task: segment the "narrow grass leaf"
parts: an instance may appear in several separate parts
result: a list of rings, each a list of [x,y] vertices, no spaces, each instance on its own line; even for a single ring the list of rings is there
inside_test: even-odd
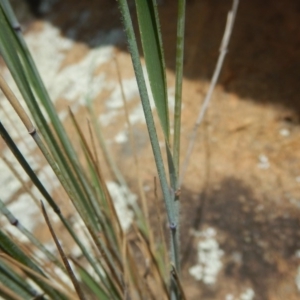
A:
[[[180,147],[181,125],[182,96],[183,69],[184,63],[184,46],[185,24],[185,16],[186,0],[179,0],[178,3],[177,33],[176,44],[176,70],[175,93],[174,121],[174,129],[173,152],[174,162],[176,170],[177,177],[179,176],[180,154]]]
[[[84,179],[82,169],[79,165],[79,161],[73,148],[64,130],[52,103],[43,84],[39,74],[28,50],[22,35],[18,30],[16,31],[12,25],[11,15],[7,13],[6,6],[2,6],[0,2],[0,21],[2,26],[0,28],[0,51],[31,113],[48,146],[60,169],[58,170],[56,164],[51,163],[51,159],[45,155],[45,151],[41,149],[46,157],[49,163],[59,178],[61,182],[66,181],[63,185],[70,195],[72,195],[77,202],[88,196],[93,197],[92,193],[88,184]],[[40,108],[35,96],[37,96],[43,105],[54,127],[56,134],[59,138],[61,145],[58,144]],[[58,176],[61,171],[63,176]],[[42,145],[36,141],[40,147]],[[80,184],[74,184],[79,181]]]
[[[165,66],[161,34],[157,9],[156,0],[143,0],[145,1],[135,0],[136,5],[140,35],[146,64],[147,71],[154,100],[163,131],[165,135],[165,139],[169,142],[169,133],[170,129],[169,122],[169,117],[167,93],[166,82]]]
[[[171,272],[174,279],[176,283],[176,285],[179,289],[180,297],[180,299],[185,300],[187,300],[186,295],[185,296],[184,290],[179,277],[175,267],[172,264],[172,268]]]
[[[72,228],[61,213],[59,208],[54,201],[50,195],[44,187],[36,175],[22,155],[21,153],[9,135],[4,127],[0,121],[0,133],[3,138],[23,168],[24,170],[47,201],[49,205],[53,208],[54,211],[58,216],[72,237],[79,247],[86,258],[94,269],[99,278],[104,278],[94,260],[89,253]]]
[[[44,274],[40,268],[14,243],[11,239],[0,230],[0,249],[4,253],[0,253],[0,257],[4,257],[8,260],[12,258],[33,272],[24,271],[43,291],[54,299],[67,299],[65,296],[58,292],[52,287],[40,278],[42,277],[46,278]],[[36,275],[32,274],[35,273],[42,276],[38,278]]]
[[[139,224],[144,230],[150,238],[152,244],[154,244],[152,234],[150,228],[149,218],[148,205],[142,183],[142,179],[140,175],[140,167],[138,158],[137,153],[136,145],[133,133],[133,131],[129,116],[128,108],[122,81],[120,69],[116,56],[114,60],[116,66],[117,76],[121,92],[121,96],[123,103],[126,121],[128,128],[128,132],[130,145],[133,153],[134,162],[136,170],[136,175],[138,186],[139,192],[141,199],[143,214],[142,216],[140,209],[135,209],[135,213],[136,213]]]
[[[158,174],[163,194],[163,197],[170,226],[176,224],[176,217],[174,200],[169,190],[169,185],[167,179],[159,143],[158,140],[150,104],[147,89],[139,55],[138,49],[130,13],[127,1],[123,0],[118,0],[121,13],[124,21],[124,25],[134,70],[138,86],[149,135]],[[175,263],[178,268],[175,256],[176,256],[177,241],[171,241],[171,260]],[[171,239],[173,239],[173,235],[171,235]]]
[[[42,211],[46,222],[49,229],[52,237],[54,241],[62,259],[66,269],[69,275],[75,289],[80,300],[86,300],[86,298],[76,277],[73,271],[65,254],[57,238],[54,230],[52,226],[45,208],[43,202],[41,202]]]
[[[162,274],[160,271],[157,261],[154,254],[153,253],[151,248],[149,242],[142,232],[135,228],[138,236],[145,250],[150,258],[151,267],[153,274],[156,278],[156,282],[160,284],[161,292],[164,297],[169,298],[168,288],[167,287]]]
[[[21,300],[31,297],[27,294],[24,294],[22,290],[18,289],[18,287],[11,287],[10,283],[5,280],[0,274],[0,296],[4,297],[1,299],[12,300]]]
[[[70,258],[77,268],[77,271],[79,274],[83,283],[98,297],[98,299],[108,300],[111,299],[108,295],[106,291],[100,286],[98,282],[95,281],[92,276],[88,273],[84,267],[80,265],[77,261],[71,258]]]
[[[177,221],[177,215],[173,196],[170,192],[169,185],[166,176],[163,159],[162,158],[160,147],[157,136],[155,122],[154,124],[153,116],[149,100],[149,94],[148,94],[144,76],[139,55],[136,39],[131,18],[127,1],[123,0],[118,0],[121,13],[124,20],[124,25],[130,52],[141,99],[148,131],[158,173],[163,194],[163,198],[165,205],[169,223],[170,233],[170,258],[178,270],[179,268],[179,250],[178,252],[179,246],[179,231],[176,231]],[[172,284],[171,289],[171,295],[177,289]],[[166,142],[168,142],[166,138]]]
[[[27,230],[11,212],[5,205],[1,199],[0,200],[0,210],[3,215],[7,218],[11,225],[16,227],[20,232],[26,236],[31,243],[37,247],[40,251],[44,253],[47,258],[55,264],[55,265],[64,270],[59,260],[49,251],[47,249],[39,240],[34,237],[32,233]]]
[[[35,173],[30,166],[21,153],[16,145],[13,141],[10,136],[1,122],[0,123],[0,134],[14,155],[24,170],[39,190],[45,198],[56,213],[60,213],[60,209],[59,208],[38,178]]]
[[[0,281],[3,286],[1,286],[0,285],[0,290],[2,290],[8,294],[9,290],[15,294],[22,297],[19,299],[30,298],[36,296],[36,291],[35,291],[28,285],[26,285],[26,281],[23,285],[24,279],[23,280],[11,269],[4,264],[3,261],[0,261]],[[4,285],[6,288],[6,290],[3,290],[3,288]]]

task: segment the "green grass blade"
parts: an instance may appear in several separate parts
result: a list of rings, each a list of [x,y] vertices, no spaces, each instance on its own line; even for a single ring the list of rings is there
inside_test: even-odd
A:
[[[15,47],[9,49],[16,49],[22,63],[22,69],[26,76],[27,81],[39,100],[40,100],[46,111],[50,119],[61,142],[69,156],[70,160],[77,163],[78,161],[76,154],[64,129],[53,104],[46,89],[38,71],[28,48],[25,42],[22,34],[20,30],[18,30],[18,25],[17,20],[10,6],[8,1],[4,0],[2,4],[1,2],[2,14],[1,19],[4,19],[6,30],[8,34],[13,41]]]
[[[93,197],[92,193],[88,184],[84,179],[82,174],[83,172],[79,165],[76,154],[68,138],[56,113],[53,105],[46,91],[22,36],[19,31],[15,31],[12,25],[13,21],[9,19],[10,15],[6,13],[5,6],[0,6],[0,21],[2,26],[0,28],[0,50],[5,61],[18,87],[24,98],[29,109],[51,152],[63,173],[64,178],[68,181],[68,185],[73,189],[72,194],[75,200],[79,202],[87,196]],[[35,96],[37,96],[43,105],[51,121],[63,148],[61,149],[53,135],[50,128],[45,119],[36,100]],[[75,184],[77,176],[81,184]]]
[[[174,121],[174,131],[173,150],[173,154],[174,162],[177,174],[177,178],[179,176],[180,154],[180,147],[181,125],[182,87],[183,72],[184,58],[184,44],[185,22],[185,14],[186,0],[178,0],[178,7],[177,30],[176,55],[176,70],[175,93]]]
[[[44,216],[47,225],[58,250],[62,260],[68,273],[71,280],[78,296],[80,300],[86,300],[86,298],[78,281],[65,254],[59,242],[55,232],[50,221],[44,205],[41,201],[42,212]]]
[[[21,153],[12,140],[0,121],[0,134],[8,144],[11,150],[14,154],[25,171],[45,198],[53,209],[57,214],[61,221],[81,250],[84,255],[87,259],[95,271],[98,276],[103,279],[103,276],[97,265],[86,248],[83,244],[79,239],[74,231],[67,221],[61,213],[59,208],[54,201],[47,191],[41,183],[36,175],[22,155]]]
[[[87,271],[85,271],[87,270],[74,260],[72,260],[75,265],[83,283],[96,295],[98,299],[108,300],[111,299],[104,290],[93,278]]]
[[[135,73],[140,95],[145,117],[156,165],[159,177],[166,209],[171,231],[175,231],[176,233],[177,222],[174,199],[170,192],[163,161],[157,136],[149,99],[140,59],[134,31],[127,1],[123,0],[118,0],[121,13],[123,18],[125,30]],[[176,258],[177,246],[177,238],[175,241],[171,241],[171,261],[175,264],[176,268],[179,268],[178,262]],[[173,233],[170,239],[174,238]]]
[[[165,64],[163,50],[162,40],[157,7],[156,0],[146,0],[144,1],[136,0],[136,5],[140,35],[150,84],[156,107],[158,114],[165,136],[168,167],[171,189],[175,192],[177,189],[177,173],[179,161],[179,157],[177,157],[178,162],[174,162],[172,154],[169,148],[170,146],[170,140],[169,131],[170,131],[168,106],[167,89],[165,69]],[[174,221],[177,225],[176,234],[175,234],[178,241],[175,253],[175,265],[179,267],[179,217],[178,206],[175,202],[176,207]],[[179,156],[179,147],[176,143],[177,150],[175,154]],[[181,141],[176,139],[177,144]]]
[[[1,122],[0,123],[0,134],[14,155],[24,170],[45,198],[49,204],[53,209],[55,213],[60,213],[60,209],[47,191],[34,172],[17,147],[11,138]]]
[[[0,198],[0,210],[2,214],[6,217],[11,225],[16,227],[19,231],[27,237],[30,242],[34,245],[43,253],[44,253],[47,258],[52,262],[56,264],[60,269],[64,270],[62,265],[58,259],[49,251],[47,249],[39,240],[35,238],[32,233],[27,230],[11,212],[5,205],[3,201]]]
[[[132,59],[134,69],[138,86],[145,117],[147,125],[148,131],[157,168],[162,189],[165,201],[166,201],[167,212],[170,223],[174,222],[174,212],[173,201],[170,194],[164,166],[157,135],[152,113],[145,81],[139,56],[139,54],[133,27],[128,5],[126,0],[118,0],[122,16],[124,20],[125,31],[127,35],[128,45],[129,43],[129,49]]]
[[[28,283],[4,263],[4,262],[0,261],[0,282],[15,293],[20,296],[24,299],[28,299],[34,297],[38,295],[38,292],[31,287]]]
[[[12,34],[9,30],[10,29],[8,25],[4,14],[2,8],[0,8],[0,25],[1,23],[0,32],[0,51],[26,103],[36,123],[47,143],[60,168],[61,171],[64,172],[64,176],[67,180],[71,174],[68,170],[68,166],[63,154],[54,137],[36,101],[24,72],[24,69],[22,65],[16,50],[17,48],[17,42],[13,39]],[[55,171],[56,163],[52,164],[49,162]],[[71,186],[70,180],[68,180],[68,184]],[[45,158],[49,161],[48,157]]]
[[[140,34],[146,65],[148,75],[153,96],[158,114],[167,142],[169,143],[169,132],[170,130],[167,92],[166,81],[165,66],[162,43],[156,0],[135,0]]]
[[[1,250],[8,255],[24,265],[28,267],[39,274],[43,276],[45,276],[42,271],[24,252],[6,235],[0,230],[0,250]],[[62,295],[43,281],[28,273],[28,277],[29,277],[47,294],[53,298],[51,299],[62,299],[67,300],[65,296]]]

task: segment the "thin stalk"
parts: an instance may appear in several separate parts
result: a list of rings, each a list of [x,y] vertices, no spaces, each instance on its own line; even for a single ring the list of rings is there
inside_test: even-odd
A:
[[[69,259],[75,264],[77,268],[77,272],[79,273],[82,280],[98,298],[97,299],[107,300],[111,299],[109,296],[109,292],[106,291],[104,287],[99,285],[99,283],[95,281],[93,277],[86,271],[86,268],[81,265],[78,261],[71,257]]]
[[[160,284],[161,292],[162,294],[160,295],[165,295],[168,299],[169,297],[169,295],[168,290],[161,272],[157,261],[154,254],[153,253],[148,241],[141,231],[137,231],[139,230],[136,228],[135,228],[137,235],[142,243],[147,253],[150,258],[150,260],[152,263],[154,276],[156,277],[156,282],[159,282]]]
[[[105,142],[104,138],[102,134],[102,129],[100,124],[95,114],[92,106],[90,101],[87,101],[87,106],[89,113],[91,116],[91,120],[96,133],[97,142],[98,142],[100,148],[101,148],[103,155],[108,167],[114,178],[124,190],[125,197],[128,199],[130,198],[130,190],[122,173],[117,166],[113,158],[111,153],[108,148]],[[132,207],[134,211],[138,216],[140,215],[140,211],[138,206],[133,203],[131,203]]]
[[[129,299],[131,294],[130,291],[133,291],[132,282],[130,279],[130,272],[128,267],[127,258],[127,238],[128,237],[124,236],[122,248],[122,259],[124,263],[124,269],[123,273],[124,281],[124,299]]]
[[[135,75],[137,82],[145,117],[153,153],[154,155],[156,166],[158,173],[162,190],[168,218],[171,231],[178,226],[175,211],[174,199],[171,195],[166,175],[162,157],[158,140],[157,135],[150,104],[144,76],[139,56],[135,35],[127,1],[123,0],[118,0],[121,13],[123,18],[126,35],[133,64]],[[176,268],[179,268],[179,259],[177,239],[173,240],[175,235],[171,234],[171,261],[175,263]]]
[[[114,264],[114,260],[113,260],[111,255],[110,254],[104,246],[102,241],[95,234],[91,229],[89,225],[87,225],[87,228],[89,232],[92,237],[94,242],[98,249],[99,253],[103,254],[103,257],[110,272],[109,280],[113,279],[115,284],[114,285],[116,291],[121,298],[123,286],[122,285],[122,279],[120,275],[121,275],[116,269]]]
[[[18,149],[12,140],[0,121],[0,132],[2,136],[21,165],[27,174],[44,197],[52,208],[54,212],[58,215],[63,224],[79,247],[86,258],[94,269],[99,278],[103,280],[104,278],[96,263],[90,255],[86,248],[79,239],[75,233],[73,229],[65,218],[62,214],[59,208],[52,198],[41,183],[31,168]],[[103,281],[106,282],[106,280]]]
[[[34,117],[36,123],[47,143],[47,145],[51,151],[63,174],[63,179],[67,181],[73,197],[77,203],[82,202],[88,197],[94,197],[90,187],[83,177],[83,172],[79,166],[76,154],[67,136],[57,115],[53,105],[45,88],[21,33],[20,28],[12,11],[7,1],[2,1],[0,9],[0,20],[2,24],[0,35],[1,40],[0,47],[2,55],[26,102],[29,109]],[[36,95],[45,108],[63,148],[64,153],[58,144],[45,119],[36,100]],[[79,184],[75,184],[79,180]]]
[[[88,110],[91,116],[91,119],[96,132],[97,141],[102,151],[105,160],[111,172],[114,177],[119,183],[122,186],[127,186],[126,182],[121,172],[118,168],[104,140],[104,138],[102,134],[102,128],[95,115],[94,110],[89,100],[87,103]]]
[[[4,156],[3,155],[2,159],[7,166],[13,174],[21,184],[24,189],[29,196],[30,194],[30,196],[36,205],[38,206],[39,202],[38,198],[35,196],[30,188],[28,188],[28,186],[22,177],[16,169],[14,165]]]
[[[64,188],[70,197],[76,199],[76,203],[80,203],[86,196],[78,184],[75,184],[77,181],[72,169],[67,161],[51,131],[40,109],[35,100],[22,68],[15,68],[14,65],[19,66],[20,64],[19,58],[16,53],[7,51],[7,47],[9,49],[14,46],[10,43],[11,41],[8,37],[3,44],[0,43],[7,58],[6,62],[10,66],[11,72],[25,100],[27,100],[27,105],[33,116],[35,116],[35,120],[43,135],[51,152],[54,156],[56,163],[53,159],[47,148],[44,144],[27,114],[19,102],[2,77],[0,79],[0,87],[7,98],[13,107],[30,134],[37,144]],[[4,47],[8,44],[6,48]]]
[[[159,228],[161,239],[162,249],[163,255],[162,260],[163,258],[163,265],[167,265],[168,260],[167,255],[168,254],[167,245],[165,238],[164,231],[163,233],[162,223],[163,225],[162,219],[160,216],[159,205],[158,201],[157,188],[157,181],[155,176],[154,181],[154,195],[156,211],[158,224],[159,224]],[[162,272],[166,273],[166,270],[161,269]],[[165,275],[167,274],[163,274]]]
[[[208,91],[206,95],[202,106],[200,110],[195,124],[190,138],[187,153],[183,164],[182,171],[179,182],[179,186],[181,186],[183,182],[187,169],[192,152],[196,141],[197,133],[198,129],[201,124],[208,107],[210,101],[215,87],[217,83],[223,64],[226,55],[228,51],[228,46],[232,32],[237,11],[239,2],[239,0],[233,0],[232,7],[227,16],[227,20],[224,33],[221,44],[219,57],[212,77]]]
[[[114,218],[115,216],[110,214],[109,204],[103,187],[102,176],[100,172],[101,177],[100,179],[93,165],[92,159],[90,158],[88,154],[85,146],[82,146],[85,157],[89,167],[91,176],[95,186],[95,188],[98,192],[99,196],[98,202],[99,210],[99,216],[97,216],[97,221],[99,222],[101,229],[104,234],[106,239],[110,241],[109,243],[114,246],[116,252],[119,246],[118,243],[118,239],[116,229]],[[93,203],[90,204],[93,205]]]
[[[39,285],[42,286],[47,286],[47,288],[51,288],[53,294],[53,292],[57,293],[61,293],[61,295],[60,299],[62,299],[67,300],[70,296],[68,292],[64,290],[59,286],[53,283],[53,282],[37,269],[23,262],[16,259],[12,256],[5,253],[0,253],[0,258],[4,259],[9,263],[19,268],[25,272],[28,276],[32,278],[36,278],[35,281],[40,281]],[[72,295],[71,295],[72,298],[74,296]],[[57,295],[53,297],[57,297]]]
[[[129,248],[129,243],[126,244],[127,259],[128,267],[131,272],[131,279],[133,284],[136,288],[140,299],[145,299],[145,289],[142,285],[141,277],[138,271],[138,264],[134,260],[132,252],[130,246]]]
[[[77,121],[76,120],[74,115],[70,107],[69,108],[69,112],[71,119],[78,134],[83,144],[84,150],[86,151],[88,156],[92,163],[92,165],[96,170],[97,175],[99,176],[99,166],[95,160],[88,145],[88,143]],[[98,204],[97,197],[88,197],[86,202],[85,203],[85,207],[89,212],[89,216],[91,220],[93,220],[92,224],[97,224],[96,217],[100,218],[98,217],[101,215],[100,208]]]
[[[34,126],[27,114],[14,94],[7,84],[3,77],[0,74],[0,87],[3,93],[9,101],[18,115],[24,125],[30,134],[34,129]]]
[[[110,224],[117,239],[118,247],[120,249],[122,242],[121,243],[122,237],[122,231],[117,214],[116,213],[114,206],[105,185],[102,174],[100,172],[99,168],[96,168],[97,177],[100,184],[101,188],[104,192],[106,201],[107,201],[109,208],[111,208],[111,219],[113,220]],[[119,254],[115,253],[114,249],[109,249],[109,243],[107,243],[105,248],[104,243],[96,237],[95,233],[93,233],[92,236],[95,243],[100,252],[104,251],[105,255],[108,259],[108,264],[113,272],[116,278],[118,278],[114,268],[112,268],[113,264],[112,262],[113,260],[110,253],[114,256],[121,269],[123,269],[120,259]],[[70,114],[73,122],[80,137],[84,146],[84,149],[86,153],[88,160],[90,160],[94,169],[96,165],[96,162],[93,157],[91,150],[88,146],[88,144],[71,110],[70,109]],[[97,203],[91,203],[97,206],[95,212],[97,211],[97,207],[100,209],[97,205]]]
[[[142,186],[142,182],[140,174],[140,169],[136,148],[136,144],[134,139],[132,127],[129,116],[126,98],[122,81],[119,65],[116,56],[114,60],[115,62],[116,67],[118,82],[119,80],[119,84],[121,91],[121,96],[123,103],[124,110],[125,114],[126,122],[128,126],[128,131],[129,139],[133,154],[135,166],[136,168],[136,177],[138,182],[138,186],[142,204],[143,214],[145,219],[147,235],[149,236],[150,241],[151,245],[154,245],[153,238],[151,234],[149,219],[148,204],[147,206],[145,194]]]
[[[68,182],[66,182],[64,177],[54,161],[47,148],[40,137],[29,117],[1,75],[0,77],[0,87],[7,98],[13,107],[30,134],[33,138],[42,152],[68,194],[72,200],[78,195],[72,188],[74,186],[71,184],[76,182],[75,178],[72,178],[70,187]],[[37,185],[37,186],[48,202],[52,207],[54,211],[59,217],[65,226],[92,266],[99,277],[100,278],[104,278],[91,257],[68,223],[62,215],[59,209],[38,179],[28,164],[24,159],[18,149],[14,144],[1,123],[0,122],[1,133],[10,146],[13,152],[25,170],[28,170],[28,175]],[[85,221],[86,223],[88,219],[86,213],[85,207],[81,205],[81,201],[72,201],[75,207]],[[72,175],[70,169],[65,175]],[[76,189],[82,197],[81,190]],[[46,130],[49,127],[45,126]]]
[[[9,296],[10,299],[15,300],[23,300],[23,297],[21,297],[13,291],[10,289],[4,284],[3,285],[0,281],[0,290],[3,294],[3,292],[7,295],[5,296]]]
[[[182,96],[183,69],[184,63],[184,46],[185,24],[185,16],[186,0],[178,0],[178,8],[177,29],[176,52],[176,70],[175,93],[174,121],[174,129],[173,152],[173,156],[177,177],[179,176],[180,156],[180,147],[181,125]]]
[[[99,208],[99,212],[98,221],[101,226],[103,233],[103,238],[104,242],[103,245],[105,244],[108,250],[108,253],[110,253],[114,256],[119,267],[122,271],[123,267],[121,261],[120,255],[116,249],[120,249],[118,244],[120,243],[120,238],[118,238],[119,234],[118,235],[119,228],[115,225],[118,223],[117,216],[113,212],[108,218],[104,209],[101,210],[101,206],[95,208],[96,203],[91,203],[92,207],[94,207],[95,213],[97,215],[97,208]],[[92,172],[96,173],[95,167],[95,163],[93,159],[86,143],[86,141],[83,141],[85,155],[88,161],[91,166]],[[95,176],[97,177],[96,182],[100,189],[105,193],[103,186],[103,177],[98,169],[99,173]],[[108,196],[104,196],[106,202],[110,201]],[[108,202],[108,207],[110,207],[110,204]],[[105,247],[101,245],[102,249]]]
[[[63,262],[75,289],[78,296],[80,300],[86,300],[86,297],[85,297],[77,279],[72,269],[64,252],[60,244],[53,228],[50,221],[44,205],[42,201],[41,203],[42,211],[46,222],[52,237],[60,254],[61,258]]]
[[[17,291],[17,290],[16,286],[32,297],[34,297],[38,295],[38,293],[36,289],[31,286],[28,282],[24,281],[24,277],[22,277],[16,270],[12,270],[7,264],[2,261],[0,263],[0,282],[4,282],[3,277],[9,278],[13,284],[13,287],[11,284],[10,286],[12,290]]]
[[[29,232],[19,221],[6,207],[2,200],[0,198],[0,209],[3,215],[7,218],[11,225],[15,226],[21,233],[25,235],[32,244],[36,246],[39,250],[45,254],[47,258],[57,266],[64,271],[64,269],[60,261],[49,251],[47,249],[44,245]]]
[[[3,0],[2,7],[4,14],[7,19],[7,22],[10,27],[11,35],[13,42],[17,48],[21,59],[23,70],[25,74],[28,81],[41,102],[45,108],[47,113],[64,148],[69,158],[74,165],[78,168],[78,159],[69,139],[64,129],[53,104],[50,98],[42,80],[39,73],[33,60],[30,52],[25,42],[21,31],[20,26],[8,1],[7,0]],[[28,106],[28,100],[27,103]]]
[[[0,257],[5,257],[5,259],[11,262],[12,261],[23,269],[26,268],[26,275],[30,277],[37,284],[51,297],[54,299],[61,299],[66,300],[68,299],[57,290],[59,289],[54,289],[52,284],[48,281],[44,273],[39,266],[36,265],[13,241],[6,235],[0,229]]]
[[[12,118],[11,112],[8,112],[6,106],[2,104],[2,101],[0,101],[0,110],[2,110],[3,111],[5,115],[5,119],[7,119],[10,125],[14,131],[18,134],[18,138],[22,138],[22,134],[20,130],[19,126],[17,126],[15,121]],[[23,139],[24,144],[28,153],[32,152],[31,151],[31,147],[29,145],[29,141],[25,139]]]
[[[98,153],[96,148],[94,136],[92,131],[91,124],[89,120],[87,120],[88,130],[89,128],[89,133],[91,141],[92,147],[91,147],[94,153],[93,155],[95,164],[96,172],[98,173],[101,171],[99,170],[100,164],[98,156]]]
[[[175,184],[173,188],[175,192],[175,203],[177,218],[178,221],[180,217],[180,193],[178,192],[180,188],[178,181],[180,170],[180,148],[181,126],[182,95],[183,72],[184,60],[184,47],[185,25],[185,16],[186,0],[178,0],[178,7],[177,28],[176,51],[176,69],[175,92],[174,122],[173,154],[173,158],[176,175],[176,180]],[[180,222],[178,222],[178,227],[177,229],[178,233],[176,237],[178,240],[178,244],[180,244],[179,238],[180,228]],[[180,269],[177,269],[177,273],[181,274],[180,273]]]
[[[178,287],[180,295],[180,299],[183,300],[187,300],[185,293],[178,274],[175,268],[174,267],[173,265],[172,268],[171,273],[175,282],[176,282],[176,286]]]

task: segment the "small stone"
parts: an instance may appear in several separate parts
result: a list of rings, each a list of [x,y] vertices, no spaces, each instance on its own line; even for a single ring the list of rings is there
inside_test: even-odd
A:
[[[288,137],[290,135],[290,131],[288,129],[284,128],[282,128],[282,130],[281,128],[279,132],[280,134],[280,135],[284,137]]]
[[[259,159],[258,166],[261,169],[268,169],[270,166],[269,160],[267,156],[263,154],[261,154],[260,156],[259,154],[258,161]]]

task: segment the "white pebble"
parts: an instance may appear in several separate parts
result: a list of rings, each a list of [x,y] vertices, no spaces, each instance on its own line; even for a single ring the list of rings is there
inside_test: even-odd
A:
[[[284,128],[282,128],[282,130],[281,128],[279,132],[280,134],[280,135],[284,137],[288,137],[290,135],[290,131],[288,129]]]

